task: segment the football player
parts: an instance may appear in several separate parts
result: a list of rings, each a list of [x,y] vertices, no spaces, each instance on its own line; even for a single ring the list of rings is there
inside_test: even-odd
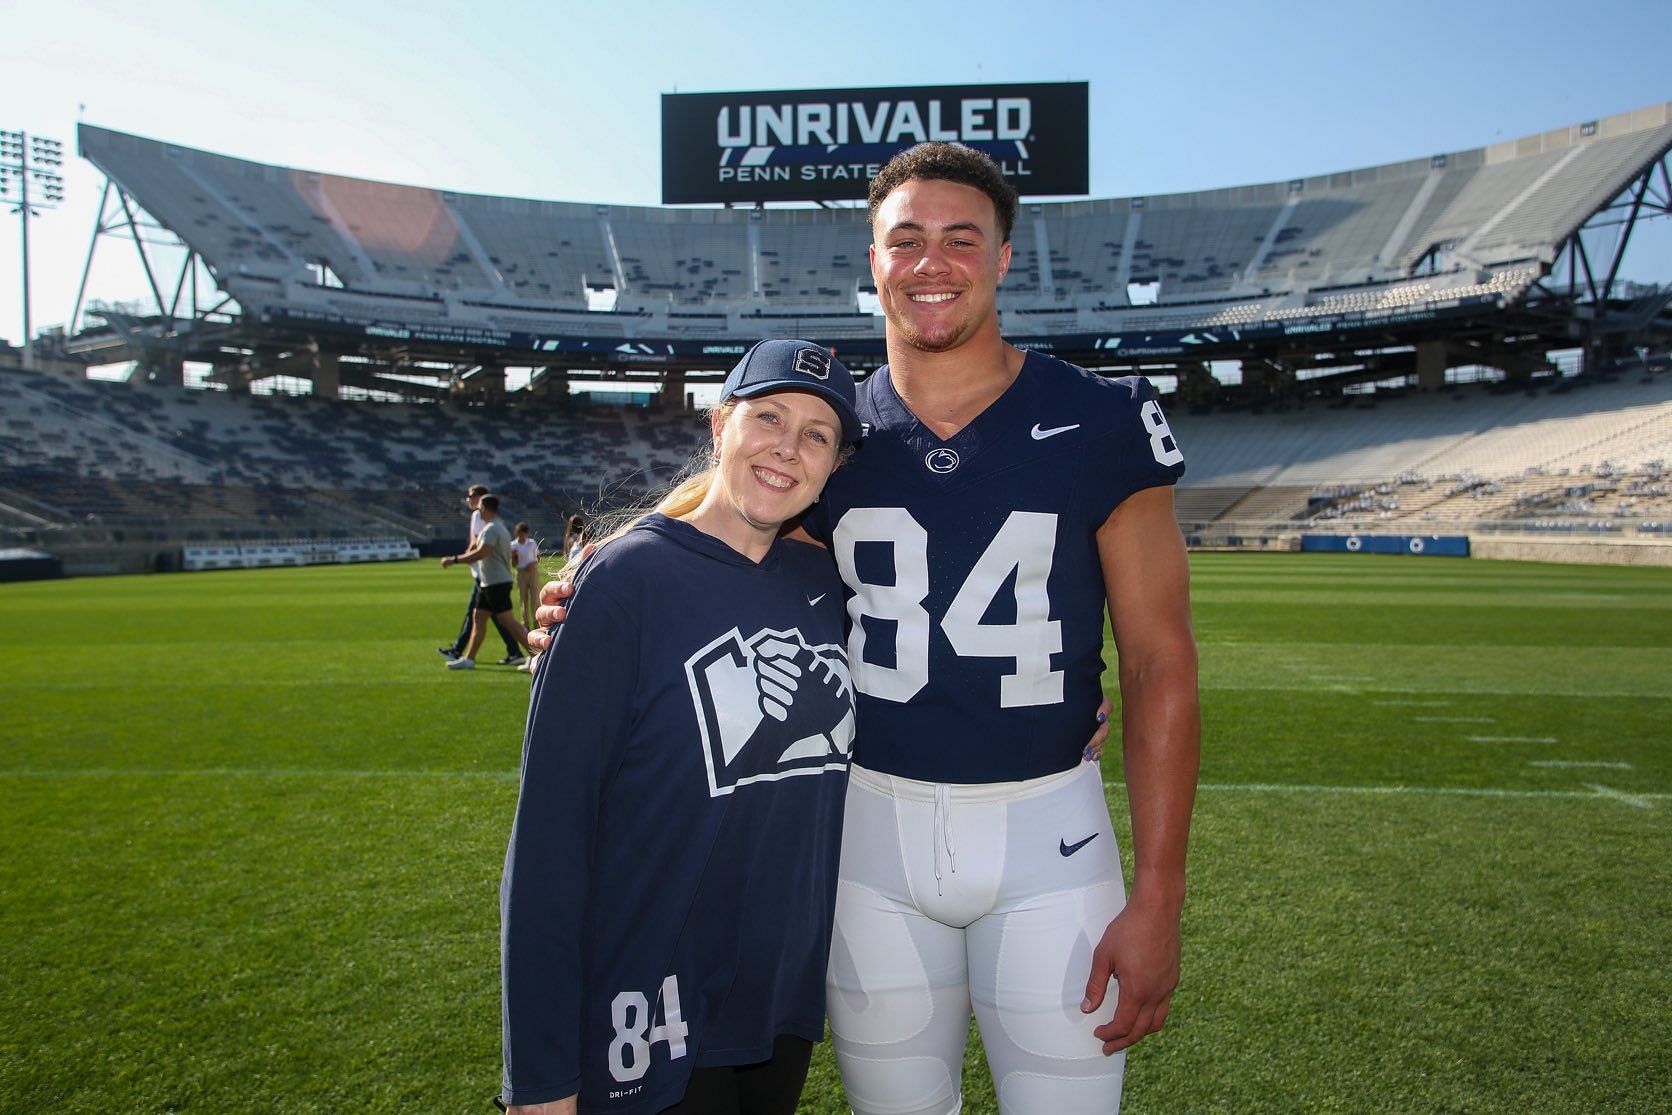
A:
[[[1183,472],[1183,456],[1146,379],[1108,380],[1002,340],[995,294],[1009,267],[1017,196],[989,158],[957,145],[930,142],[896,156],[871,185],[872,271],[885,320],[889,362],[859,388],[867,439],[803,523],[808,534],[830,546],[845,581],[858,731],[849,788],[829,979],[829,1019],[849,1104],[858,1115],[944,1115],[961,1110],[961,1062],[972,1008],[978,1022],[1002,1113],[1076,1115],[1118,1110],[1126,1048],[1163,1027],[1178,978],[1187,837],[1196,781],[1200,734],[1185,548],[1173,515],[1171,486]],[[1122,699],[1123,758],[1132,818],[1134,874],[1128,896],[1098,767],[1081,761],[1085,716],[1099,699],[1104,606],[1112,617]],[[560,618],[561,587],[546,585],[540,623]]]

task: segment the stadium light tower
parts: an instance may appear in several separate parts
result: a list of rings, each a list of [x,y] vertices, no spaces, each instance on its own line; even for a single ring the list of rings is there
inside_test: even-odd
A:
[[[20,215],[22,234],[24,365],[28,367],[33,365],[33,333],[31,315],[28,223],[31,216],[40,217],[44,210],[55,208],[63,199],[63,178],[56,168],[62,167],[62,144],[56,140],[30,135],[24,132],[0,130],[0,204],[13,204],[12,212]],[[37,187],[36,197],[31,198],[31,182]]]

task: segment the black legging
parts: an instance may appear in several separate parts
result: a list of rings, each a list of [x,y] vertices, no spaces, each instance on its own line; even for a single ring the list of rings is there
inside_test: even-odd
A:
[[[772,1059],[755,1064],[694,1069],[683,1100],[663,1111],[661,1115],[794,1115],[809,1068],[812,1043],[802,1038],[782,1034],[775,1040]]]

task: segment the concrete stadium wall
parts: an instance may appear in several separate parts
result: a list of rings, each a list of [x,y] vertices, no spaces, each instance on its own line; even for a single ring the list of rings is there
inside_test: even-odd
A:
[[[1479,534],[1471,536],[1471,556],[1481,559],[1535,561],[1560,563],[1656,566],[1672,566],[1672,538],[1665,541],[1506,537]]]

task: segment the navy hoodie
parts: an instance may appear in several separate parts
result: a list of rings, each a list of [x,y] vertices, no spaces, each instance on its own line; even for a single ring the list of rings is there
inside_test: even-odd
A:
[[[680,1100],[692,1069],[767,1060],[779,1034],[822,1040],[825,974],[835,893],[843,801],[853,730],[853,692],[846,661],[842,587],[827,551],[780,539],[758,564],[686,523],[653,514],[589,560],[553,646],[537,670],[524,746],[521,789],[501,886],[505,1102],[531,1105],[578,1093],[581,1112],[653,1113]]]

